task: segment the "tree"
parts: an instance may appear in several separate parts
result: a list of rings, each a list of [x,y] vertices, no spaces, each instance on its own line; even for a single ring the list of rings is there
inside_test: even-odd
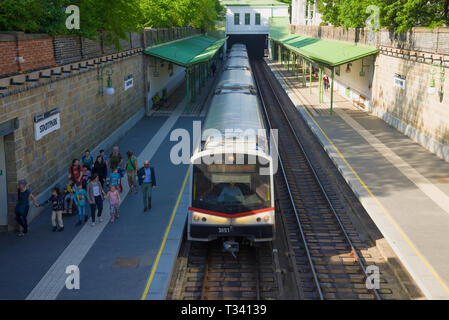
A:
[[[318,8],[322,15],[322,20],[335,26],[350,27],[365,27],[368,18],[370,14],[366,13],[366,8],[371,5],[376,5],[379,9],[380,14],[379,18],[380,22],[380,27],[386,27],[393,31],[400,32],[406,31],[416,26],[423,26],[431,28],[449,23],[449,0],[352,0],[320,0]]]

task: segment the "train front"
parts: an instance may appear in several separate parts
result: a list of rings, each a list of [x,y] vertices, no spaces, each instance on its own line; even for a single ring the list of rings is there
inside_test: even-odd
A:
[[[234,239],[244,239],[254,242],[271,241],[274,237],[274,226],[275,222],[271,157],[259,152],[230,153],[226,152],[221,153],[213,152],[214,160],[222,158],[222,161],[215,161],[211,165],[211,153],[206,151],[196,155],[193,159],[192,199],[189,214],[188,234],[189,240],[202,241],[211,241],[219,238]]]

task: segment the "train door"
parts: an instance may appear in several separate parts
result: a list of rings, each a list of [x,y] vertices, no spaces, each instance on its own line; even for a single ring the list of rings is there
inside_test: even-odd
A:
[[[7,226],[8,222],[8,213],[7,192],[6,169],[5,152],[4,141],[4,137],[0,135],[0,228]]]

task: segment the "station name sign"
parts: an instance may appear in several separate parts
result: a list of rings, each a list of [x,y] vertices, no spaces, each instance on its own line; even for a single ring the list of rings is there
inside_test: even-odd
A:
[[[60,114],[57,109],[39,115],[35,117],[34,122],[34,130],[35,140],[38,141],[42,139],[42,138],[50,133],[60,129],[61,128],[60,119]]]
[[[134,86],[133,75],[131,74],[129,75],[128,76],[124,78],[124,90],[126,91]]]

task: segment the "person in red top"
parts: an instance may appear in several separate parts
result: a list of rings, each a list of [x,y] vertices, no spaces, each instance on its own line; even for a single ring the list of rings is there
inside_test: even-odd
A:
[[[329,88],[329,79],[327,75],[325,74],[323,77],[324,90],[327,91]]]
[[[75,184],[80,183],[81,181],[83,170],[83,169],[80,165],[80,163],[78,159],[74,159],[70,168],[69,167],[69,172],[68,177],[72,179],[73,180]]]

